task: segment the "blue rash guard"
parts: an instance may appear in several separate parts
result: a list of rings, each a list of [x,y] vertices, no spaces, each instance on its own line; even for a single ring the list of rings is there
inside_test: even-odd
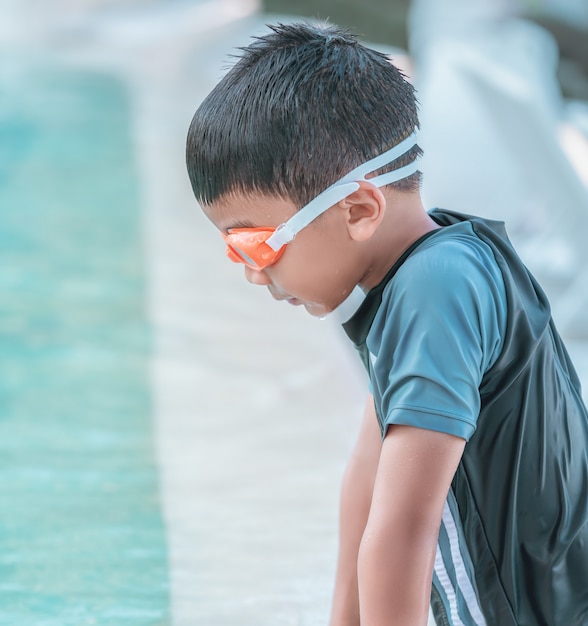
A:
[[[511,247],[501,223],[435,209],[430,215],[442,228],[424,236],[407,250],[344,326],[368,370],[382,436],[390,424],[405,424],[450,433],[468,440],[443,512],[433,579],[432,608],[439,626],[588,626],[588,414],[581,397],[579,380],[552,321],[549,304],[543,292]]]
[[[450,228],[433,232],[402,265],[383,291],[381,304],[373,321],[367,341],[371,365],[371,386],[383,430],[390,424],[410,425],[448,433],[468,440],[474,432],[480,408],[479,386],[484,374],[495,362],[501,350],[506,323],[506,297],[503,280],[490,247],[475,235],[470,222],[463,222]]]

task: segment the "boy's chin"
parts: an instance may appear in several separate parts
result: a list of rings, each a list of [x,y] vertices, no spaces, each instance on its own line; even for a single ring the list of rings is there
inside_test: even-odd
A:
[[[327,306],[323,303],[302,303],[307,312],[312,316],[317,318],[322,319],[328,315],[332,312],[333,308]]]

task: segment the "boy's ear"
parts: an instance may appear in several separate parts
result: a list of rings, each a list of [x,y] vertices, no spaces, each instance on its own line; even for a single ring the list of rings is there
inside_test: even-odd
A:
[[[346,226],[350,236],[353,240],[360,241],[366,241],[374,234],[383,219],[386,208],[386,199],[379,188],[366,182],[359,182],[360,188],[356,191],[339,202],[339,207],[345,211]]]

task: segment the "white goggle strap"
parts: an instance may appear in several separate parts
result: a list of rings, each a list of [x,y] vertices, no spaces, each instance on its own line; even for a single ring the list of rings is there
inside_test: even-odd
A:
[[[297,233],[299,232],[323,213],[330,207],[342,200],[353,192],[358,190],[360,186],[357,182],[352,182],[344,183],[338,182],[320,194],[296,213],[296,214],[285,223],[278,227],[274,233],[267,239],[266,243],[275,251],[279,250],[282,246],[292,241]]]
[[[365,181],[365,176],[395,160],[412,148],[417,142],[417,131],[389,150],[354,169],[338,181],[329,187],[301,209],[285,223],[278,227],[266,242],[275,252],[284,245],[292,241],[298,232],[299,232],[332,206],[359,189],[358,180]],[[392,171],[373,178],[367,181],[379,187],[402,179],[417,171],[419,159],[415,159],[412,163]]]
[[[418,143],[417,131],[414,132],[398,144],[387,151],[357,167],[342,178],[337,182],[344,182],[361,180],[365,180],[365,176],[376,170],[377,170],[394,161],[398,158],[403,155]],[[373,178],[368,182],[373,182]]]
[[[380,175],[366,181],[378,187],[381,187],[396,182],[413,174],[419,169],[420,157],[416,157],[414,161],[402,167]]]

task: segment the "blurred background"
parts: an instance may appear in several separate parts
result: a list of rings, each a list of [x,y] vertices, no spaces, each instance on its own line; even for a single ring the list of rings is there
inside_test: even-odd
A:
[[[241,270],[225,261],[222,242],[193,201],[184,165],[184,138],[194,110],[230,64],[230,55],[273,21],[326,18],[359,32],[363,40],[387,52],[417,86],[421,109],[425,203],[506,220],[511,238],[552,299],[554,316],[588,387],[588,87],[588,5],[582,0],[417,0],[389,1],[183,0],[0,0],[0,626],[126,625],[309,626],[327,623],[336,555],[338,483],[356,432],[366,391],[364,374],[334,320],[317,321],[244,282]]]

